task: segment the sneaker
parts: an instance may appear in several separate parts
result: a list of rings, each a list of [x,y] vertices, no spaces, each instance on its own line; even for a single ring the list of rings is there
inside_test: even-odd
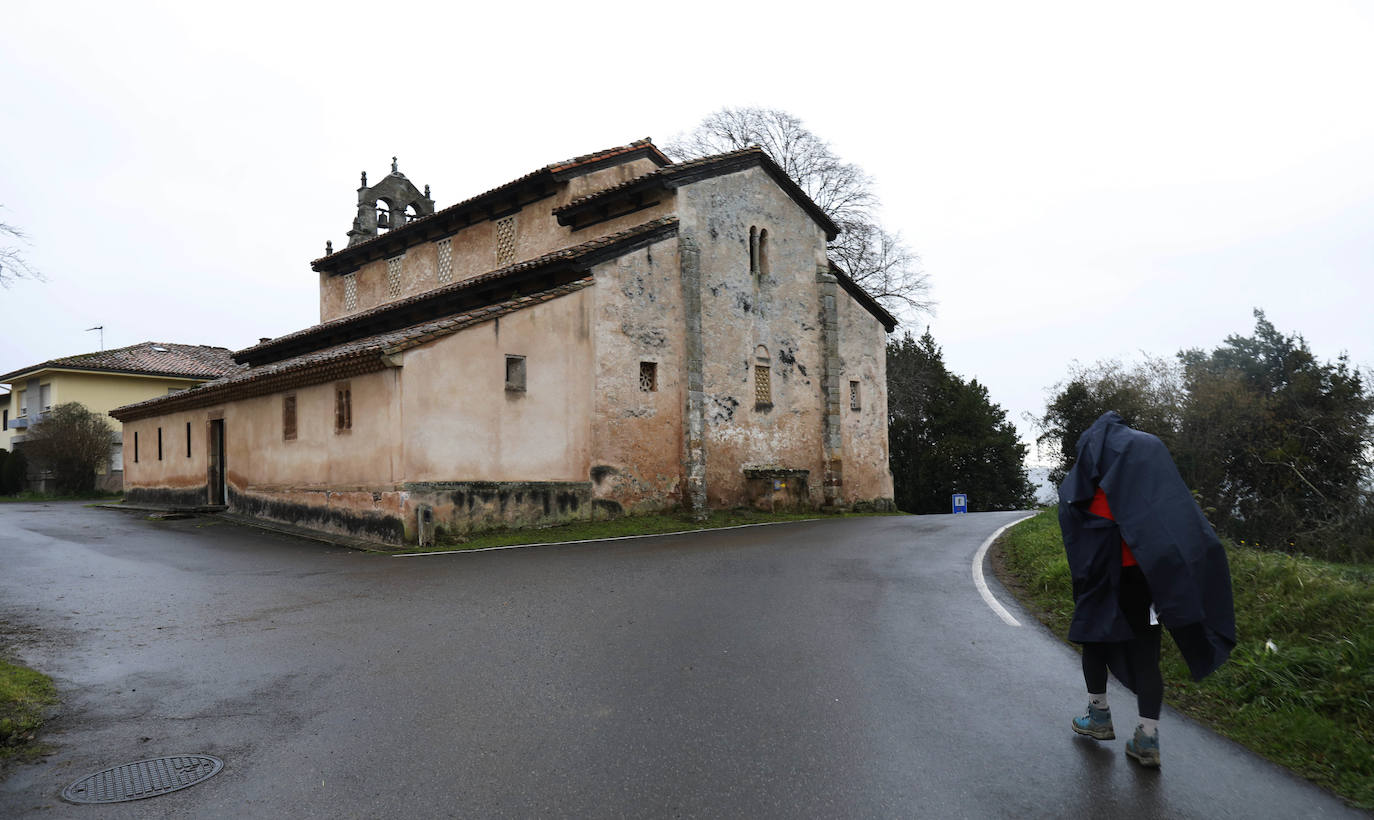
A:
[[[1075,732],[1100,740],[1110,740],[1115,738],[1110,709],[1099,709],[1089,704],[1087,715],[1072,719],[1072,727]]]
[[[1126,754],[1137,761],[1144,767],[1157,768],[1161,766],[1160,753],[1160,747],[1158,735],[1147,735],[1140,726],[1136,726],[1134,735],[1125,745]]]

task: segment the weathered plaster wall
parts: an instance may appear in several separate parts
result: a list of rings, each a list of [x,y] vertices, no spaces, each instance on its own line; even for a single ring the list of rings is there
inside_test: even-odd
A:
[[[123,453],[125,490],[131,500],[200,505],[208,503],[206,487],[208,457],[206,412],[201,409],[125,423],[123,427],[124,448]],[[157,435],[159,427],[163,436],[163,457],[158,460]],[[186,431],[189,422],[191,431],[191,455],[187,456]],[[137,455],[135,444],[135,433],[137,433]]]
[[[657,510],[682,504],[682,472],[683,410],[685,402],[684,318],[678,274],[678,246],[675,239],[657,243],[598,266],[595,272],[595,406],[592,418],[593,451],[590,476],[595,497],[630,511]],[[640,384],[640,367],[644,361],[655,364],[656,390],[643,391]]]
[[[767,467],[808,471],[808,494],[820,504],[823,457],[820,388],[823,366],[815,276],[818,264],[824,264],[825,237],[820,227],[759,168],[693,183],[677,192],[682,230],[700,245],[708,503],[713,507],[740,504],[748,495],[744,468]],[[754,372],[756,348],[766,347],[770,361],[771,407],[756,408]],[[756,278],[750,271],[749,233],[751,225],[768,231],[768,274]]]
[[[400,375],[401,428],[405,433],[404,480],[412,482],[457,481],[586,481],[590,454],[593,288],[588,288],[459,332],[405,352]],[[525,356],[526,390],[506,390],[506,356]]]
[[[840,329],[842,439],[844,458],[844,481],[842,498],[849,503],[893,498],[893,480],[889,465],[887,414],[886,349],[887,335],[881,323],[841,288],[837,300]],[[860,381],[860,410],[851,409],[849,390],[852,380]]]

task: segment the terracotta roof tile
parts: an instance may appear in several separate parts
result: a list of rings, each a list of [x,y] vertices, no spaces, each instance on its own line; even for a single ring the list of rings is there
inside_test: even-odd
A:
[[[109,413],[121,422],[221,403],[331,381],[343,374],[357,374],[375,371],[387,366],[383,358],[519,310],[564,296],[592,285],[595,279],[589,276],[563,285],[463,313],[355,340],[262,366],[241,369],[232,375],[182,391],[117,408]]]
[[[234,354],[235,359],[252,361],[256,355],[314,336],[323,336],[351,325],[361,325],[390,313],[431,301],[439,301],[448,296],[505,278],[563,261],[574,261],[621,242],[633,241],[638,236],[647,235],[676,224],[676,217],[662,217],[628,229],[577,245],[559,249],[534,259],[524,261],[404,298],[400,299],[275,338],[239,351]]]
[[[75,369],[105,372],[190,378],[214,379],[238,370],[241,366],[234,362],[228,348],[153,342],[144,342],[121,348],[58,358],[0,376],[1,383],[23,374],[45,369]]]
[[[701,158],[660,168],[630,180],[583,196],[552,210],[553,215],[559,218],[560,224],[568,224],[561,216],[583,209],[596,202],[639,187],[648,187],[660,181],[663,185],[675,187],[705,178],[757,166],[762,167],[826,232],[829,240],[833,240],[840,231],[839,227],[767,153],[756,145],[747,148]]]

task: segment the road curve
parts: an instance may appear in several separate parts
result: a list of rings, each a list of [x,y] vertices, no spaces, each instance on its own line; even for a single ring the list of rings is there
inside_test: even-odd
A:
[[[990,590],[1023,625],[1010,627],[979,596],[969,569],[980,543],[1017,513],[842,519],[594,544],[405,559],[359,553],[202,519],[160,523],[74,505],[0,504],[0,613],[22,659],[56,676],[66,702],[50,733],[56,752],[43,763],[14,767],[0,786],[0,817],[92,817],[92,809],[64,804],[56,796],[69,782],[98,769],[161,755],[205,753],[223,758],[225,770],[203,784],[161,797],[99,808],[100,817],[525,817],[537,815],[596,817],[1362,817],[1325,793],[1166,709],[1162,722],[1163,771],[1143,771],[1123,756],[1120,741],[1099,744],[1070,733],[1068,720],[1085,702],[1076,655],[1045,632],[989,578]],[[1131,712],[1126,694],[1113,689],[1119,715]]]

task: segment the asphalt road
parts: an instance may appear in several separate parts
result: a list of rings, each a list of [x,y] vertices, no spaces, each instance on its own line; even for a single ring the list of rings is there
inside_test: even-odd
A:
[[[1122,755],[1121,740],[1100,744],[1072,734],[1067,721],[1085,702],[1076,655],[1023,614],[993,581],[992,590],[1024,624],[1005,624],[976,592],[969,567],[979,544],[1016,514],[843,519],[579,545],[407,558],[360,553],[205,519],[161,522],[69,504],[0,504],[0,616],[22,659],[56,677],[65,702],[48,736],[57,751],[44,762],[14,767],[0,786],[2,817],[970,817],[1361,817],[1334,798],[1166,709],[1162,722],[1163,770],[1144,771]],[[68,805],[57,797],[63,787],[89,772],[140,759],[186,753],[209,753],[225,760],[225,771],[198,786],[152,799],[100,807]],[[1126,693],[1113,689],[1118,715],[1132,713]]]

